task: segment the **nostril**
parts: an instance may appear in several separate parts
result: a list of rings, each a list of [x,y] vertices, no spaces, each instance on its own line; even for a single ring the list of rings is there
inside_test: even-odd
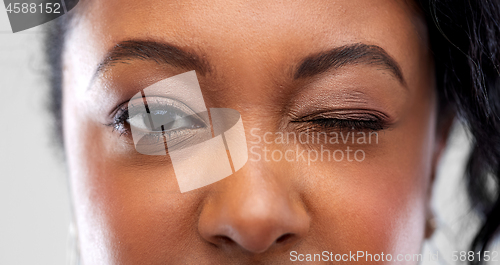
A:
[[[276,241],[276,243],[282,243],[287,241],[293,237],[293,234],[291,233],[287,233],[279,237]]]
[[[230,237],[222,235],[216,235],[218,236],[214,236],[215,241],[222,245],[230,245],[235,244],[235,241],[230,238]]]
[[[211,244],[217,247],[227,248],[227,247],[231,248],[238,245],[244,246],[238,242],[231,238],[231,237],[219,234],[212,237]],[[293,240],[296,235],[297,234],[291,233],[285,233],[272,242],[277,245],[285,245],[289,243]],[[249,249],[247,245],[245,248]]]

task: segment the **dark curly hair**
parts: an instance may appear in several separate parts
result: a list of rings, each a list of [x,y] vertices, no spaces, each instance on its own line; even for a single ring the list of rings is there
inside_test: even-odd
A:
[[[458,117],[466,126],[472,137],[472,150],[469,155],[465,175],[469,199],[473,208],[483,222],[470,247],[472,251],[485,251],[492,240],[500,224],[500,199],[498,195],[500,178],[500,0],[421,0],[420,5],[426,17],[428,26],[432,51],[435,59],[436,79],[440,101],[442,105],[452,108]],[[476,264],[481,263],[476,259],[471,263]]]
[[[465,175],[469,200],[473,208],[480,218],[482,223],[470,246],[471,251],[484,251],[492,241],[500,224],[500,201],[499,194],[500,172],[500,0],[415,0],[427,23],[431,48],[434,58],[441,117],[451,113],[464,123],[472,137],[472,150],[469,156]],[[48,63],[51,69],[50,75],[51,95],[50,107],[55,120],[57,138],[62,139],[62,78],[61,57],[64,46],[65,35],[69,29],[71,14],[58,18],[48,27],[45,41]],[[75,5],[77,0],[66,0],[66,4]],[[475,259],[471,264],[478,264],[482,262]]]

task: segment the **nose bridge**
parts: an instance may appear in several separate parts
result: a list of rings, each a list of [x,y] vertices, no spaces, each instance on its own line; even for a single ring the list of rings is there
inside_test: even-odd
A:
[[[257,160],[251,159],[249,153],[249,160],[241,169],[232,175],[212,185],[201,209],[198,224],[198,229],[201,236],[207,241],[218,246],[224,246],[223,250],[242,250],[252,253],[260,253],[279,248],[283,248],[305,237],[309,228],[309,217],[299,198],[298,192],[293,189],[293,170],[285,160],[278,162],[266,161],[263,157]],[[239,95],[232,99],[242,116],[249,150],[256,144],[261,151],[264,143],[252,144],[254,140],[251,135],[251,128],[260,128],[259,133],[265,131],[275,131],[281,117],[273,115],[280,112],[282,102],[275,96],[276,84],[280,83],[279,74],[269,70],[278,68],[284,61],[276,58],[270,62],[265,54],[256,54],[247,49],[240,49],[220,65],[224,78],[230,80],[231,85],[226,92]],[[252,53],[252,60],[248,60],[249,53]],[[276,146],[272,148],[281,148],[281,146]]]
[[[217,96],[227,95],[231,95],[231,103],[249,108],[257,106],[264,106],[277,103],[273,99],[280,84],[288,82],[290,65],[293,61],[290,54],[283,55],[282,49],[284,48],[282,43],[272,38],[258,38],[251,41],[234,44],[224,48],[223,50],[217,49],[217,56],[210,58],[217,67],[216,72],[219,79],[225,82],[211,88],[212,92],[216,92]]]
[[[287,214],[291,214],[294,202],[293,198],[293,191],[290,190],[290,180],[285,169],[271,164],[279,164],[265,161],[249,161],[247,165],[234,175],[229,178],[225,185],[223,193],[216,198],[223,200],[221,202],[225,208],[230,209],[232,214],[236,217],[240,216],[246,219],[273,219],[278,215],[283,217]]]
[[[203,238],[209,242],[218,245],[230,245],[234,248],[239,248],[254,253],[264,252],[273,246],[280,247],[296,241],[304,237],[309,229],[309,218],[306,211],[298,199],[298,195],[294,195],[287,184],[287,178],[280,178],[270,165],[251,161],[238,172],[217,184],[216,191],[207,198],[200,215],[198,228]],[[282,174],[286,172],[281,170]]]

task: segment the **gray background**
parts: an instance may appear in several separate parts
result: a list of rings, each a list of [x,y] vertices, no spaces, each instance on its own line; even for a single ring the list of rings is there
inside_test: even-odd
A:
[[[50,131],[50,116],[46,110],[48,86],[42,73],[44,66],[40,50],[41,26],[12,35],[4,6],[0,3],[0,88],[2,93],[0,108],[2,129],[0,133],[0,235],[0,264],[67,264],[68,256],[68,233],[71,217],[70,205],[64,164],[57,155],[57,149],[54,145]],[[465,218],[468,207],[463,192],[456,192],[464,188],[460,181],[469,144],[465,134],[460,126],[455,126],[454,134],[439,170],[434,192],[433,203],[439,226],[432,240],[424,245],[424,253],[439,251],[440,262],[424,262],[424,264],[452,264],[450,258],[454,250],[463,250],[466,245],[460,243],[474,232],[474,218]],[[493,262],[489,264],[500,264]]]
[[[0,3],[0,89],[1,93],[0,120],[2,127],[0,134],[0,265],[21,264],[66,264],[66,254],[70,216],[70,206],[63,164],[51,142],[49,116],[46,110],[47,86],[41,71],[43,65],[40,51],[41,27],[14,34],[11,32],[4,4]]]

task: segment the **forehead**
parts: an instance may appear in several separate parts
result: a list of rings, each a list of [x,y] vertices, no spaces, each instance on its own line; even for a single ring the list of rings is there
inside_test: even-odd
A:
[[[259,65],[259,68],[280,69],[300,58],[346,44],[359,43],[373,44],[382,47],[401,64],[404,76],[414,72],[426,54],[427,46],[425,24],[407,2],[394,0],[325,0],[265,1],[200,1],[108,0],[106,1],[89,1],[82,4],[78,21],[68,40],[72,63],[81,64],[77,68],[80,78],[89,80],[96,67],[106,55],[107,51],[120,42],[129,39],[147,39],[165,42],[200,53],[209,61],[223,72],[230,72],[236,63],[247,69],[253,69],[252,64]]]
[[[154,37],[160,34],[164,37],[181,45],[202,45],[206,47],[224,45],[228,51],[244,47],[250,49],[268,45],[274,42],[276,46],[285,44],[290,45],[292,41],[299,45],[314,42],[318,45],[341,45],[345,42],[391,40],[401,45],[415,29],[417,17],[406,2],[393,0],[349,0],[313,1],[309,0],[283,1],[243,1],[239,0],[223,1],[166,1],[108,0],[89,2],[85,11],[95,33],[105,32],[110,40],[116,40],[130,35],[148,37]]]

